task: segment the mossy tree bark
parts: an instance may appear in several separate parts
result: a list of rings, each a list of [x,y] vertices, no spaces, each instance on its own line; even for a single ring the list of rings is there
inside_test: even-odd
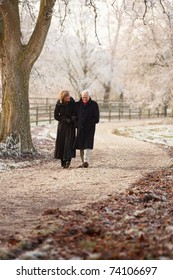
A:
[[[19,0],[3,0],[0,6],[0,14],[2,15],[3,25],[3,35],[1,39],[1,45],[2,53],[1,51],[2,67],[2,109],[0,121],[0,141],[4,143],[9,135],[15,135],[20,141],[22,153],[32,152],[34,149],[31,136],[29,106],[29,81],[31,69],[41,53],[50,26],[52,15],[52,10],[55,4],[55,0],[40,0],[40,8],[37,21],[33,32],[27,45],[23,45],[21,41],[20,16],[19,15]]]

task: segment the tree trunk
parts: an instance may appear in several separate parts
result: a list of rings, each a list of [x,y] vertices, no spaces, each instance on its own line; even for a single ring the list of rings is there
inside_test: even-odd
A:
[[[171,116],[173,119],[173,88],[171,91]]]
[[[104,102],[108,102],[110,99],[111,86],[111,82],[110,81],[108,82],[103,84],[103,86],[105,90],[104,95],[104,99],[103,100]]]
[[[21,149],[23,153],[33,151],[33,147],[32,142],[30,131],[29,101],[28,94],[29,82],[30,70],[23,69],[21,64],[15,60],[10,60],[4,56],[1,63],[3,64],[2,71],[2,94],[3,92],[2,101],[1,126],[0,127],[0,141],[5,142],[8,136],[12,135],[20,141]]]
[[[23,45],[21,41],[20,16],[19,15],[19,5],[20,1],[16,0],[4,0],[0,5],[0,15],[2,15],[3,25],[3,30],[1,43],[2,49],[2,110],[0,120],[0,141],[6,142],[8,136],[15,138],[16,142],[20,142],[21,153],[33,152],[34,148],[32,142],[30,126],[29,103],[29,81],[31,69],[41,53],[50,26],[53,10],[56,0],[40,0],[40,8],[39,13],[35,27],[27,45]]]

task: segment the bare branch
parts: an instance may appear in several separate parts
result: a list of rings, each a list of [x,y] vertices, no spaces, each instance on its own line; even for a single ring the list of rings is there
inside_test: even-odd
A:
[[[111,5],[114,7],[114,6],[116,2],[116,0],[114,0]]]
[[[159,2],[163,10],[163,13],[167,14],[167,13],[164,6],[162,2],[162,0],[159,0]]]
[[[20,36],[21,38],[20,23],[19,12],[18,3],[17,1],[13,1],[13,4],[11,1],[7,0],[5,1],[1,1],[0,6],[0,10],[1,16],[3,20],[4,24],[4,35],[5,33],[4,40],[4,46],[10,41],[12,45],[17,45],[15,46],[21,47]],[[11,50],[7,46],[5,49],[9,51]],[[13,30],[13,32],[10,31]]]
[[[27,45],[24,49],[25,56],[23,56],[27,64],[26,67],[31,67],[37,59],[39,56],[41,52],[44,45],[51,21],[52,18],[53,8],[55,4],[56,0],[40,0],[40,8],[38,17],[37,22],[35,28]]]
[[[95,31],[95,35],[99,44],[100,46],[101,44],[101,43],[98,36],[97,31],[97,19],[98,15],[97,12],[97,8],[94,0],[85,0],[85,5],[93,9],[94,15],[94,21]]]
[[[171,28],[172,27],[171,24],[171,18],[169,12],[167,12],[162,2],[162,0],[159,0],[159,2],[163,10],[163,13],[167,16],[169,23],[169,27]]]
[[[31,6],[28,2],[27,0],[26,4],[31,18],[34,23],[36,19],[36,17],[33,12],[33,10]]]
[[[147,4],[147,0],[144,0],[145,10],[144,8],[143,20],[144,26],[146,24],[145,19],[148,9]]]
[[[60,22],[60,32],[62,33],[64,30],[64,26],[65,20],[67,16],[68,12],[68,8],[70,0],[63,0],[64,7],[64,11],[62,13],[62,9],[61,6],[62,6],[60,2],[63,2],[58,0],[58,10]]]

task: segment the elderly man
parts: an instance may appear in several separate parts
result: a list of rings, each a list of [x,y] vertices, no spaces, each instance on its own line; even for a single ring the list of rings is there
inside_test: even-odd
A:
[[[99,121],[99,109],[98,105],[95,101],[91,100],[90,94],[88,90],[84,90],[81,95],[81,99],[77,102],[76,103],[77,126],[76,148],[80,150],[80,154],[82,161],[82,165],[78,166],[86,169],[89,165],[90,153],[93,148],[94,142],[95,127],[96,125]]]

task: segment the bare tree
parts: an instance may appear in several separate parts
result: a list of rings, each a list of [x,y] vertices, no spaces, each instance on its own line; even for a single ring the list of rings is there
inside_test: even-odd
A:
[[[30,73],[35,62],[38,58],[41,52],[50,26],[55,0],[40,0],[40,5],[39,12],[35,26],[31,36],[27,44],[22,43],[21,33],[20,14],[19,10],[21,5],[25,2],[29,5],[29,1],[9,0],[2,0],[0,6],[0,14],[2,15],[3,27],[3,36],[1,41],[2,55],[2,106],[0,130],[0,141],[5,141],[10,134],[15,133],[21,142],[21,151],[24,153],[33,151],[33,147],[30,130],[29,103],[28,94]]]
[[[154,106],[163,105],[162,99],[166,92],[170,92],[172,88],[173,82],[172,76],[173,72],[172,41],[172,17],[173,5],[172,1],[146,1],[140,0],[142,1],[124,1],[124,8],[127,16],[131,22],[128,27],[127,33],[124,37],[126,48],[121,47],[120,54],[122,58],[126,58],[126,68],[124,68],[124,85],[128,93],[128,100],[134,99],[135,102],[143,103],[152,103]]]
[[[61,61],[64,70],[67,74],[69,80],[74,90],[79,94],[82,88],[91,87],[96,87],[101,91],[100,100],[104,94],[104,100],[107,101],[114,90],[115,70],[117,67],[116,63],[117,51],[117,47],[119,43],[120,33],[123,22],[124,9],[123,4],[119,5],[118,4],[113,7],[106,1],[98,1],[94,3],[97,4],[96,11],[99,16],[97,19],[97,27],[94,31],[92,27],[93,22],[92,21],[93,17],[90,12],[82,3],[78,3],[78,9],[69,19],[71,30],[73,27],[73,32],[69,38],[69,34],[63,34],[65,42],[64,47],[64,62]],[[97,37],[95,34],[97,31]]]
[[[112,6],[110,6],[109,2],[105,2],[107,9],[107,22],[106,24],[108,32],[107,31],[108,36],[107,40],[108,44],[108,69],[107,70],[109,74],[105,76],[104,80],[103,78],[99,79],[104,89],[104,100],[105,102],[109,101],[112,91],[116,91],[113,88],[113,82],[115,78],[115,71],[117,64],[116,66],[117,48],[119,43],[120,37],[120,33],[122,26],[123,28],[124,6],[123,2],[114,2]]]
[[[95,48],[98,43],[92,42],[94,35],[92,27],[88,18],[92,18],[90,12],[86,6],[78,2],[77,10],[74,14],[69,17],[68,27],[71,31],[71,35],[67,34],[64,34],[64,42],[63,60],[62,65],[63,63],[63,69],[66,74],[66,76],[70,83],[75,93],[76,93],[79,97],[82,89],[90,87],[94,82],[96,78],[95,67],[97,63],[98,59],[95,54]]]

